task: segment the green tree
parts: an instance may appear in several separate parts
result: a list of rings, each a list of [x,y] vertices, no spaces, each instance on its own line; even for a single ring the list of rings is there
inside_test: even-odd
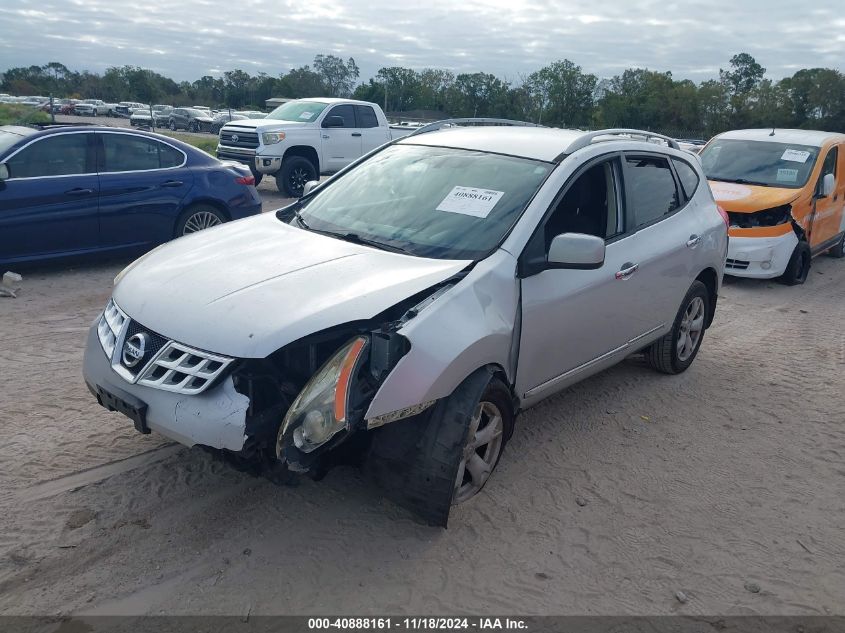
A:
[[[347,97],[352,93],[360,73],[355,60],[351,57],[345,62],[340,58],[333,55],[327,55],[317,54],[314,59],[314,71],[320,78],[329,96],[336,97]]]

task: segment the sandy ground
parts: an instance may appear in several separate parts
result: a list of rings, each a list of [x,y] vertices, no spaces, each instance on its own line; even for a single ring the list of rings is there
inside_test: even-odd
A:
[[[845,262],[821,256],[803,287],[787,288],[774,283],[737,281],[725,285],[715,321],[691,370],[675,378],[656,374],[635,358],[574,387],[523,414],[497,471],[481,495],[453,512],[449,530],[425,527],[385,500],[351,468],[334,469],[324,481],[283,488],[238,472],[200,451],[181,448],[156,435],[139,436],[126,418],[99,408],[83,385],[80,371],[85,330],[107,301],[113,278],[126,261],[29,271],[19,299],[0,299],[0,614],[244,614],[406,613],[633,614],[845,614],[845,406]],[[676,590],[687,594],[686,605],[675,599]]]

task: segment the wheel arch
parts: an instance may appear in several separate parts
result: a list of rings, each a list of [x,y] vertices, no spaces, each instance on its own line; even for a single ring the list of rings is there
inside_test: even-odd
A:
[[[290,157],[296,156],[305,158],[311,162],[314,167],[318,177],[320,173],[320,167],[319,158],[317,152],[313,147],[300,145],[290,147],[286,150],[283,156],[283,162]]]
[[[715,315],[716,306],[718,299],[718,291],[719,285],[717,272],[712,268],[705,268],[696,278],[696,280],[702,282],[707,289],[709,300],[709,308],[706,320],[705,326],[707,329],[711,325]]]

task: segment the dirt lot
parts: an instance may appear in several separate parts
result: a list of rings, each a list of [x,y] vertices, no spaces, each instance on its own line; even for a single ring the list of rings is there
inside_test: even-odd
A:
[[[736,280],[724,287],[716,320],[692,369],[676,378],[655,374],[635,358],[570,389],[523,415],[496,474],[480,496],[453,512],[449,530],[425,527],[385,500],[351,468],[333,470],[325,480],[284,488],[240,473],[199,450],[182,449],[159,436],[137,434],[128,420],[98,407],[83,385],[80,370],[84,332],[108,299],[113,278],[126,261],[27,272],[19,299],[0,299],[0,370],[3,394],[0,425],[0,614],[123,613],[281,614],[374,613],[665,614],[845,614],[845,406],[845,262],[821,257],[802,288]],[[685,592],[687,604],[677,601],[675,591]]]

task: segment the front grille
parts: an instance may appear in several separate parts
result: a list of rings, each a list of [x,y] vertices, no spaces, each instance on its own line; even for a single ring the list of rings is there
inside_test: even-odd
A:
[[[230,147],[237,148],[254,149],[258,147],[259,143],[257,133],[224,127],[220,133],[220,144]]]
[[[173,392],[194,395],[202,392],[217,379],[233,359],[209,353],[170,341],[153,361],[146,366],[137,381],[138,384]]]
[[[737,270],[746,270],[749,266],[750,262],[745,260],[731,259],[730,258],[726,260],[726,268]]]
[[[128,317],[118,308],[114,301],[110,299],[100,318],[98,325],[98,336],[105,353],[111,359],[114,353],[116,343],[120,335],[122,329]]]

